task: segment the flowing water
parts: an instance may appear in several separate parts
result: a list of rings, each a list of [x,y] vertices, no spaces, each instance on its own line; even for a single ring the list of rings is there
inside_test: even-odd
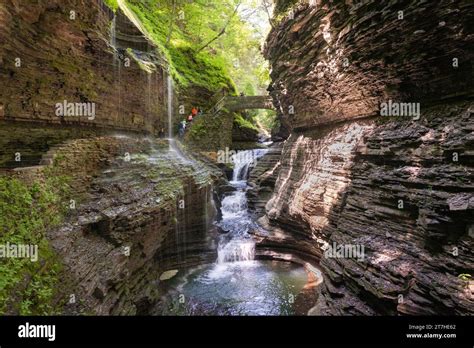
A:
[[[116,17],[115,14],[112,20],[110,31],[110,45],[114,50],[114,64],[115,66],[118,60],[117,50],[116,31]]]
[[[115,77],[115,83],[117,87],[118,101],[117,110],[118,108],[118,114],[119,120],[121,116],[122,96],[121,82],[122,82],[122,65],[117,44],[117,18],[114,14],[111,25],[110,30],[110,41],[109,43],[113,50],[113,64],[115,72],[114,71]]]
[[[173,138],[173,93],[174,95],[173,86],[173,80],[171,74],[168,74],[167,79],[167,102],[168,124],[168,138],[171,139]]]
[[[227,233],[220,238],[218,249],[218,263],[245,261],[253,260],[255,253],[255,244],[248,232],[252,227],[256,227],[254,222],[248,212],[246,194],[249,169],[255,164],[258,159],[264,155],[268,150],[260,150],[241,151],[233,157],[234,166],[233,175],[233,179],[230,183],[235,191],[225,197],[222,201],[222,219],[219,223],[219,227]]]
[[[255,260],[255,243],[248,231],[257,226],[248,211],[246,194],[248,174],[250,169],[257,159],[265,154],[267,150],[254,150],[241,152],[234,157],[234,166],[233,179],[230,183],[234,190],[223,199],[221,208],[222,220],[217,224],[224,233],[219,238],[217,251],[218,255],[216,263],[178,272],[178,276],[166,282],[167,288],[172,290],[165,300],[164,315],[294,315],[293,302],[307,281],[307,275],[303,267],[284,262]]]
[[[188,158],[180,148],[177,143],[174,137],[173,126],[173,120],[174,108],[173,104],[174,94],[174,87],[173,80],[171,74],[168,74],[166,81],[167,81],[167,106],[168,128],[168,135],[169,149],[170,153],[177,157],[182,161],[188,164],[196,164]]]

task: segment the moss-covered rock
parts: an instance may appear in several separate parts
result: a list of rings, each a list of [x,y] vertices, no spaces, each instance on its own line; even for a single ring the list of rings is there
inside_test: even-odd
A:
[[[256,142],[258,139],[258,135],[259,131],[257,127],[248,120],[243,117],[243,116],[239,114],[235,114],[233,124],[233,133],[232,137],[234,142]]]
[[[155,1],[129,0],[123,2],[136,16],[143,25],[147,35],[157,46],[161,52],[167,59],[172,76],[182,90],[191,89],[198,87],[206,89],[210,91],[215,91],[224,88],[235,91],[236,87],[229,74],[226,67],[225,62],[220,56],[204,51],[196,50],[189,36],[184,33],[179,27],[174,29],[173,34],[177,37],[171,40],[169,36],[170,28],[169,29],[170,13],[171,9],[168,3],[163,1]]]
[[[43,172],[41,180],[28,184],[14,177],[0,176],[0,245],[2,249],[21,246],[37,249],[37,257],[22,258],[2,256],[0,264],[0,313],[5,314],[38,315],[45,315],[59,313],[59,304],[55,301],[61,268],[61,263],[45,237],[47,229],[58,224],[62,219],[65,212],[66,205],[62,203],[69,188],[70,176],[56,176],[54,169]]]
[[[215,151],[224,150],[227,148],[231,148],[232,144],[232,134],[234,114],[224,111],[215,116],[210,114],[206,114],[196,117],[192,124],[188,125],[188,129],[185,136],[185,142],[192,148],[202,151]]]

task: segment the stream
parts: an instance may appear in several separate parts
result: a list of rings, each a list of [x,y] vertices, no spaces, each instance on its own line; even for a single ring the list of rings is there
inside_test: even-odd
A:
[[[216,223],[224,233],[219,236],[217,250],[218,256],[215,263],[179,271],[177,276],[164,282],[169,294],[164,297],[163,315],[294,315],[293,305],[295,298],[307,282],[307,275],[304,267],[287,262],[255,260],[255,243],[248,231],[256,225],[248,211],[246,194],[248,174],[253,163],[268,151],[259,149],[239,152],[234,159],[233,179],[229,183],[235,189],[222,200],[222,220]]]

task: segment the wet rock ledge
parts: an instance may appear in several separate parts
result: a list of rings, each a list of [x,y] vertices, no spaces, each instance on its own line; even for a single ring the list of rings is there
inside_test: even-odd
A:
[[[168,142],[152,141],[145,138],[122,136],[104,136],[94,138],[71,140],[50,154],[53,163],[48,166],[25,168],[12,173],[24,180],[38,181],[38,173],[53,165],[58,172],[72,176],[71,189],[67,200],[68,212],[64,222],[48,232],[47,238],[56,252],[63,267],[58,301],[63,303],[62,312],[69,314],[130,315],[147,314],[149,309],[160,297],[157,285],[161,274],[166,271],[215,261],[216,255],[212,235],[208,229],[215,213],[211,198],[214,181],[220,179],[221,171],[180,155],[180,149],[170,152]],[[68,302],[72,295],[76,301]]]
[[[272,67],[270,89],[282,126],[277,136],[285,138],[273,195],[258,197],[259,187],[252,190],[260,207],[267,201],[261,223],[268,232],[257,231],[261,239],[259,245],[262,253],[290,254],[318,262],[324,276],[318,299],[310,313],[321,315],[472,315],[474,311],[474,282],[468,279],[474,268],[473,241],[474,235],[473,138],[474,126],[472,50],[473,2],[464,0],[430,1],[354,1],[332,0],[302,1],[276,0],[278,12],[266,43],[265,53]],[[380,117],[381,104],[391,102],[419,103],[421,114],[408,117]],[[325,250],[333,244],[364,246],[364,258],[325,256]]]

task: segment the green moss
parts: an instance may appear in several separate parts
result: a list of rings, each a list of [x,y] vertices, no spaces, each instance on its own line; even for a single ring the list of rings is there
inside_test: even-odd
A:
[[[117,0],[104,0],[104,1],[108,7],[112,9],[115,12],[118,8],[118,4]]]
[[[205,124],[201,122],[201,123],[192,126],[192,127],[190,131],[191,136],[195,138],[198,137],[198,138],[206,136],[208,132]]]
[[[210,91],[215,91],[224,88],[235,92],[236,88],[227,70],[223,58],[205,51],[198,53],[189,38],[177,27],[173,31],[174,35],[174,39],[168,40],[169,30],[169,10],[165,5],[155,1],[145,0],[127,0],[127,7],[136,15],[159,50],[165,57],[169,63],[169,68],[174,80],[178,83],[178,87],[185,89],[197,86],[204,88]]]
[[[247,128],[258,131],[258,128],[253,124],[249,121],[242,117],[243,116],[239,114],[235,114],[234,121],[240,128]]]
[[[126,54],[136,62],[140,69],[144,71],[149,74],[153,73],[156,69],[156,66],[153,64],[146,62],[142,60],[134,53],[132,49],[128,48],[126,51]]]
[[[38,249],[38,259],[35,263],[29,258],[4,258],[0,264],[0,314],[40,315],[56,314],[57,310],[54,302],[57,286],[59,282],[58,275],[61,270],[61,265],[46,238],[46,230],[60,222],[64,213],[61,197],[68,191],[69,178],[61,176],[45,175],[45,180],[28,185],[17,179],[5,176],[0,176],[0,245],[15,244],[37,245]],[[53,169],[47,174],[53,174]]]
[[[172,200],[174,201],[179,196],[183,196],[184,194],[182,181],[178,178],[168,178],[161,181],[155,185],[155,190],[160,196],[164,201]]]
[[[176,201],[177,197],[182,197],[184,194],[184,188],[183,177],[187,175],[192,176],[193,174],[192,168],[184,166],[177,167],[173,162],[167,161],[159,161],[150,169],[144,173],[147,179],[151,180],[155,183],[154,188],[155,193],[159,196],[160,201],[169,205],[169,201]],[[133,160],[138,160],[135,156]]]
[[[222,110],[217,116],[209,115],[207,114],[200,116],[194,120],[187,132],[185,138],[186,143],[193,149],[203,151],[216,151],[225,149],[227,147],[231,148],[232,142],[232,131],[234,114]]]

